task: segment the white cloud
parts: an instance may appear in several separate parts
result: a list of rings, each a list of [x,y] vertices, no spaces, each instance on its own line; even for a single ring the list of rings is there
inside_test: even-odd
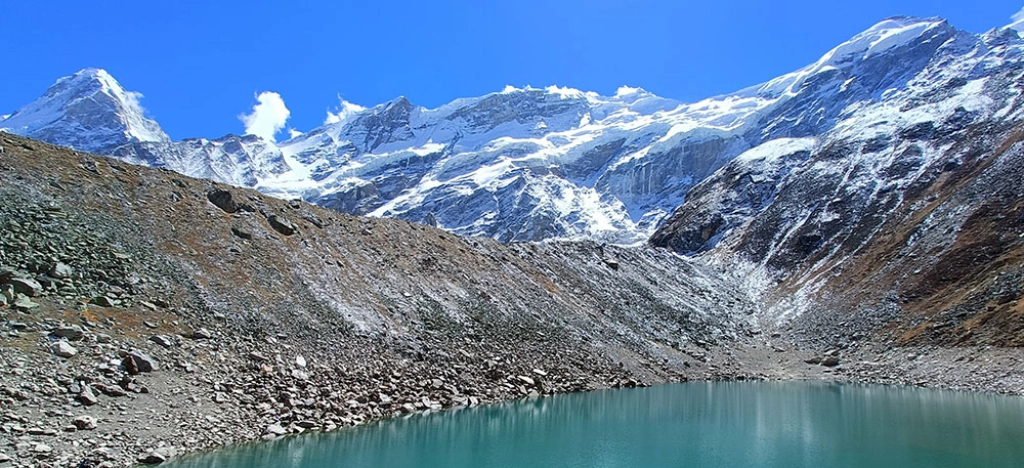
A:
[[[1011,16],[1013,22],[1003,28],[1009,28],[1017,30],[1019,32],[1024,30],[1024,8],[1023,8],[1015,14]]]
[[[254,105],[251,114],[243,114],[238,117],[245,126],[245,133],[259,136],[273,142],[277,133],[284,129],[290,113],[279,93],[266,91],[256,96],[258,104]]]
[[[327,115],[324,121],[324,125],[327,125],[341,122],[346,120],[355,114],[366,110],[365,107],[346,101],[339,96],[339,108],[334,112],[327,110]]]

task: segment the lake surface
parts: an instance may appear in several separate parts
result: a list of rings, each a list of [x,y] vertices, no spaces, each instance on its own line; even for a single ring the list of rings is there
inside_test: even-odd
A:
[[[797,382],[779,383],[747,382],[705,383],[701,382],[576,394],[416,416],[325,434],[299,436],[268,443],[241,446],[207,454],[186,456],[168,465],[177,468],[244,468],[517,467],[644,467],[870,467],[1024,467],[1024,398],[898,387]]]

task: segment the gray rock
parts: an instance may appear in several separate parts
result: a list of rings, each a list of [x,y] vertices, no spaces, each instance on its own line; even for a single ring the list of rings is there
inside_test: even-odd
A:
[[[836,356],[828,355],[821,360],[821,365],[828,367],[834,367],[840,365],[840,358]]]
[[[175,346],[175,342],[170,336],[164,335],[155,335],[151,337],[148,340],[164,348],[170,348]]]
[[[43,293],[43,288],[40,283],[33,279],[16,277],[11,279],[7,282],[12,285],[15,292],[31,297],[36,297]]]
[[[606,257],[601,260],[606,264],[604,265],[606,265],[614,270],[618,270],[620,265],[618,261],[618,260],[615,259],[610,257]]]
[[[159,369],[156,360],[139,350],[133,350],[126,356],[122,362],[122,364],[131,375],[136,375],[140,373],[148,373]]]
[[[266,433],[275,435],[276,436],[282,436],[287,434],[287,430],[279,424],[270,424],[266,429]]]
[[[231,192],[223,189],[213,189],[207,193],[208,200],[223,211],[227,213],[234,213],[238,211],[240,207],[234,200]]]
[[[115,304],[112,299],[105,296],[97,296],[90,301],[91,304],[102,307],[115,307]]]
[[[55,262],[48,271],[48,275],[54,278],[59,279],[66,279],[71,277],[74,272],[73,268],[68,265],[61,262]]]
[[[535,385],[535,381],[534,379],[527,376],[518,375],[517,378],[519,380],[523,383],[530,386],[534,386]]]
[[[90,416],[86,415],[82,415],[75,418],[73,421],[74,426],[79,430],[93,430],[97,428],[97,421],[95,417]]]
[[[52,452],[52,447],[46,444],[38,443],[32,448],[32,452],[38,454],[48,454]]]
[[[204,328],[199,328],[193,332],[189,337],[196,340],[203,340],[212,339],[213,337],[212,333],[208,330]]]
[[[63,358],[70,358],[78,354],[78,350],[72,346],[66,341],[60,340],[51,344],[50,348],[51,352],[56,355]]]
[[[104,344],[108,344],[112,342],[112,338],[110,335],[101,333],[96,335],[96,339],[97,343]]]
[[[55,429],[32,427],[34,428],[29,428],[26,432],[31,435],[40,436],[54,436],[58,433]]]
[[[247,240],[251,240],[253,237],[251,233],[240,228],[236,227],[231,227],[231,233],[237,237],[241,239]]]
[[[105,395],[112,397],[122,397],[127,396],[127,392],[119,386],[114,386],[102,385],[97,383],[95,385],[98,390]]]
[[[70,325],[68,326],[63,326],[55,328],[50,332],[53,336],[73,341],[81,340],[84,336],[84,332],[80,326],[74,325]]]
[[[26,311],[37,308],[41,305],[31,300],[28,296],[21,294],[16,294],[13,301],[12,306],[17,309]]]
[[[167,461],[168,458],[162,453],[158,451],[154,450],[143,456],[139,457],[137,461],[142,464],[159,464]]]
[[[295,357],[295,365],[301,368],[305,368],[307,366],[307,362],[303,356],[299,355]]]
[[[213,400],[215,403],[220,404],[226,403],[231,400],[230,399],[227,394],[226,394],[222,392],[216,392],[214,395]]]
[[[19,272],[15,268],[7,266],[0,265],[0,283],[8,283],[13,277],[19,276]]]
[[[288,236],[295,234],[297,227],[289,220],[283,216],[271,215],[267,219],[272,228],[283,235]]]
[[[77,398],[84,406],[91,406],[97,404],[98,400],[96,396],[88,385],[81,385],[81,393],[77,394]]]

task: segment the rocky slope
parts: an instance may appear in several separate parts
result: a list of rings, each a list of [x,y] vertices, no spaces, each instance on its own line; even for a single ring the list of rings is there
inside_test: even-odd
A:
[[[687,199],[652,237],[651,243],[734,267],[749,279],[751,289],[763,292],[765,326],[806,327],[806,338],[830,346],[871,335],[884,342],[1020,346],[1021,297],[1024,286],[1024,189],[1019,182],[1024,166],[1022,99],[1024,69],[1018,36],[1013,31],[994,31],[979,38],[957,34],[939,39],[911,85],[886,91],[888,97],[878,105],[850,110],[843,125],[818,136],[775,140],[743,154],[694,188]]]
[[[106,159],[9,135],[0,137],[0,206],[0,310],[5,328],[0,336],[0,392],[3,454],[20,466],[67,466],[82,460],[116,464],[169,455],[171,449],[150,453],[164,445],[183,451],[310,429],[327,429],[398,414],[540,394],[736,373],[708,362],[708,349],[749,332],[744,322],[754,306],[715,270],[663,251],[609,247],[590,242],[504,245],[489,238],[463,238],[431,227],[395,220],[353,217],[303,203],[280,201],[254,192]]]
[[[346,103],[325,125],[278,145],[230,135],[215,141],[200,139],[170,142],[155,131],[142,135],[141,109],[130,105],[94,106],[96,114],[46,112],[61,119],[46,124],[35,109],[66,101],[67,84],[81,82],[81,94],[92,96],[97,85],[86,85],[90,73],[116,96],[130,95],[100,71],[86,71],[60,81],[44,97],[0,123],[0,128],[52,142],[116,156],[129,162],[173,169],[188,175],[256,189],[281,198],[297,198],[348,213],[399,218],[434,225],[462,235],[482,235],[505,241],[582,238],[625,244],[644,241],[666,215],[679,206],[693,186],[744,152],[774,157],[781,139],[818,139],[829,133],[861,134],[861,141],[933,121],[967,126],[990,101],[1005,99],[1005,91],[982,82],[1015,70],[1024,44],[1011,29],[977,35],[960,31],[940,19],[890,18],[852,38],[807,67],[742,91],[686,104],[624,86],[613,97],[563,88],[512,88],[480,97],[460,99],[435,109],[425,109],[402,97],[368,109]],[[78,127],[92,128],[93,120],[122,121],[122,138],[92,138]],[[899,109],[922,109],[929,106],[943,117],[938,120],[918,112],[900,116]],[[888,147],[880,139],[874,153]]]
[[[231,443],[355,425],[372,419],[551,393],[692,379],[821,379],[912,384],[1024,393],[1024,360],[1017,348],[937,347],[932,343],[853,340],[808,343],[801,334],[814,329],[803,324],[777,332],[758,323],[765,312],[729,270],[647,247],[621,248],[592,243],[501,244],[489,238],[463,238],[432,227],[395,220],[353,217],[300,202],[275,200],[259,193],[89,155],[6,134],[0,142],[0,312],[5,328],[0,338],[0,462],[20,466],[126,466],[138,461],[153,463],[189,451]]]

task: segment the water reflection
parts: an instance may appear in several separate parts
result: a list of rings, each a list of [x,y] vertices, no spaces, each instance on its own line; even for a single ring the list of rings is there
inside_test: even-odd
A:
[[[331,434],[298,437],[181,459],[172,465],[177,468],[340,467],[721,467],[1019,467],[1024,465],[1024,399],[978,394],[893,387],[805,383],[690,383],[642,389],[603,391],[413,417]]]

